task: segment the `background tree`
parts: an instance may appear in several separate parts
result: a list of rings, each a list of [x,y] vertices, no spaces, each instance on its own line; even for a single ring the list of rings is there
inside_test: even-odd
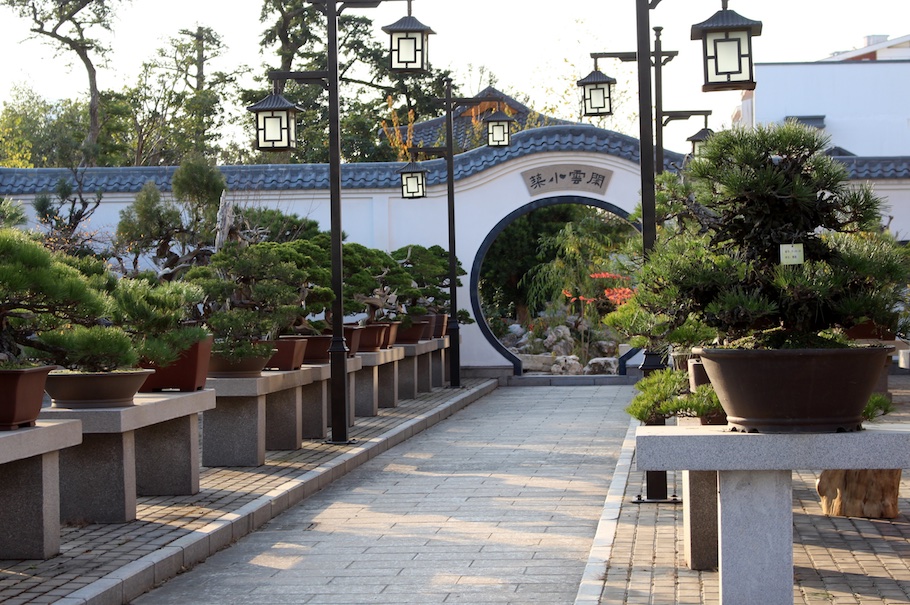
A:
[[[13,89],[12,99],[4,103],[0,115],[0,166],[29,168],[58,167],[76,168],[81,161],[85,133],[88,126],[88,110],[84,101],[67,99],[55,102],[48,101],[27,87],[20,86]]]
[[[88,112],[89,121],[82,148],[81,166],[95,165],[96,146],[101,130],[101,120],[100,116],[101,96],[97,81],[96,60],[104,60],[109,49],[98,39],[90,34],[96,30],[110,30],[114,14],[114,8],[120,0],[0,0],[0,4],[11,8],[22,18],[32,20],[31,31],[37,36],[43,36],[60,48],[75,53],[86,70],[89,91]]]

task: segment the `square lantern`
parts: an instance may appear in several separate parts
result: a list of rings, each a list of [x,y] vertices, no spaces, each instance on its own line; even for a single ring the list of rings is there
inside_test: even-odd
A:
[[[487,130],[487,145],[491,147],[504,147],[510,145],[511,125],[515,120],[499,109],[484,120]]]
[[[611,94],[612,87],[616,82],[615,78],[609,77],[596,69],[583,79],[578,81],[577,84],[582,89],[583,99],[583,115],[588,116],[607,116],[613,114]]]
[[[743,90],[751,90],[755,88],[752,48],[752,37],[761,35],[762,23],[748,19],[727,8],[728,0],[723,0],[722,9],[706,21],[692,26],[691,40],[703,40],[705,84],[702,91]]]
[[[692,142],[692,156],[697,157],[700,155],[705,143],[710,136],[714,134],[713,130],[707,128],[703,128],[685,140]]]
[[[426,177],[427,171],[421,167],[418,163],[412,161],[398,171],[401,176],[402,197],[406,199],[417,199],[426,197]]]
[[[409,15],[391,25],[383,27],[382,30],[390,35],[391,65],[392,71],[408,73],[423,72],[429,70],[429,64],[427,50],[429,35],[435,33],[431,28],[421,23],[413,17]]]
[[[251,106],[246,109],[256,114],[257,149],[264,151],[286,151],[296,148],[296,116],[300,108],[277,93],[272,93],[266,98]]]

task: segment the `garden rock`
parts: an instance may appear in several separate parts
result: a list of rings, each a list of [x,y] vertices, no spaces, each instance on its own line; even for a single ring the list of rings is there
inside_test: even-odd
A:
[[[598,358],[591,359],[585,367],[583,373],[586,375],[600,375],[609,374],[614,375],[618,373],[619,362],[617,357],[600,357]]]
[[[575,343],[570,330],[567,326],[557,326],[548,330],[547,336],[544,342],[544,347],[557,356],[570,356],[575,347]]]
[[[563,356],[557,356],[551,368],[550,373],[556,375],[583,375],[584,369],[580,362],[578,357],[574,355],[565,355]]]

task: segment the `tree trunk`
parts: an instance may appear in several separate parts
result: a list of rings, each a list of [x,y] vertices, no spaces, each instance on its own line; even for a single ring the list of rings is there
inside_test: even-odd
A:
[[[823,470],[817,482],[817,490],[820,496],[823,512],[830,516],[848,516],[874,518],[894,518],[899,515],[898,499],[901,476],[901,469],[876,469],[872,470]]]

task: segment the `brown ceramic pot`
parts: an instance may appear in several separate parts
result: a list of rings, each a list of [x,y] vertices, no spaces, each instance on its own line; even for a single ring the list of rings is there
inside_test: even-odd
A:
[[[34,426],[42,406],[47,375],[57,366],[41,366],[32,368],[0,370],[0,391],[3,395],[0,399],[0,431],[5,431]]]
[[[134,397],[148,377],[155,372],[151,369],[137,369],[133,370],[108,372],[52,372],[48,374],[45,389],[51,398],[53,407],[60,407],[74,409],[103,408],[108,407],[126,407],[134,405]]]
[[[174,389],[183,392],[189,392],[204,389],[211,356],[211,352],[214,338],[210,335],[208,338],[193,345],[181,354],[177,360],[169,366],[161,367],[152,364],[145,366],[154,369],[155,373],[148,377],[138,392],[150,392]]]

